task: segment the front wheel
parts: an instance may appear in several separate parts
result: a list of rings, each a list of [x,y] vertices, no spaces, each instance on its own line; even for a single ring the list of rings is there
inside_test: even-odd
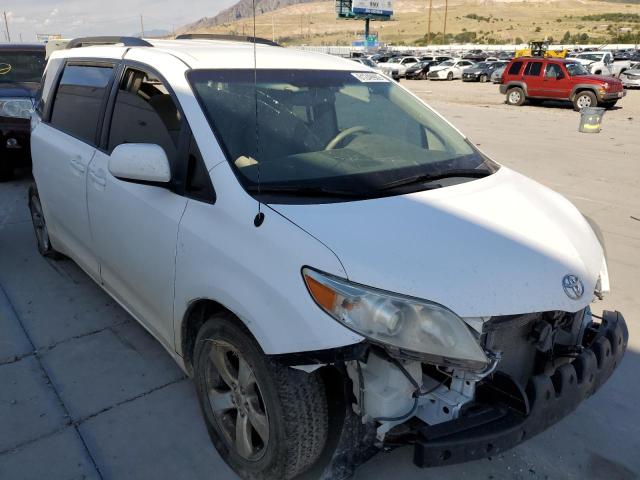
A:
[[[447,79],[448,81],[452,81],[454,78],[454,76],[452,72],[449,72],[447,75]]]
[[[596,107],[598,102],[596,97],[594,93],[590,91],[584,91],[579,92],[575,96],[573,102],[574,110],[579,111],[583,108],[592,107]]]
[[[507,91],[506,98],[508,104],[510,105],[519,106],[523,105],[526,99],[523,89],[519,87],[512,87]]]
[[[479,80],[481,83],[485,83],[489,80],[488,79],[487,75],[483,75],[485,74],[481,75]]]
[[[317,373],[310,374],[284,366],[266,356],[251,336],[238,324],[239,320],[230,314],[219,314],[210,318],[199,331],[194,352],[195,381],[198,397],[212,441],[223,459],[243,478],[255,480],[270,479],[289,479],[304,472],[317,461],[325,445],[328,431],[328,417],[326,395],[323,383]]]

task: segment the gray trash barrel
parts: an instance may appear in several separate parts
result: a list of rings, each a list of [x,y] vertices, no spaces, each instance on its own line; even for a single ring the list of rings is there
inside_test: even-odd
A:
[[[580,110],[580,119],[579,132],[586,133],[599,133],[601,130],[601,126],[602,120],[605,110],[604,108],[596,107],[585,107]]]

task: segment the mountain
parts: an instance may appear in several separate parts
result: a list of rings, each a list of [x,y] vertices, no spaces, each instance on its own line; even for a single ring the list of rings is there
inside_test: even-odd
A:
[[[180,29],[180,32],[185,31],[198,30],[219,25],[253,17],[253,4],[254,0],[240,0],[238,3],[222,11],[213,17],[205,17],[191,24],[185,26]],[[255,0],[256,6],[256,15],[260,15],[293,5],[313,2],[318,0]]]
[[[432,35],[431,43],[457,44],[476,43],[522,44],[534,40],[548,40],[552,43],[585,44],[636,43],[640,37],[640,0],[447,0],[394,0],[394,14],[391,21],[371,21],[371,33],[377,34],[381,43],[400,45],[425,45],[428,30]],[[256,36],[275,40],[284,45],[350,45],[352,41],[362,39],[364,27],[363,20],[336,19],[335,6],[336,0],[256,0]],[[252,33],[253,0],[242,0],[213,17],[207,17],[178,29],[178,33],[213,33],[233,35],[248,35]],[[430,30],[428,24],[428,4],[433,4]],[[443,35],[446,11],[446,35]]]

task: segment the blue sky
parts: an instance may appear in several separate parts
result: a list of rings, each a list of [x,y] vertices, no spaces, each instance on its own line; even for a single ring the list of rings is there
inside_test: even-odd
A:
[[[143,14],[145,31],[156,29],[170,30],[205,16],[213,16],[221,10],[237,2],[237,0],[78,0],[65,1],[44,0],[3,0],[0,5],[0,9],[7,12],[11,37],[12,41],[19,41],[21,35],[24,42],[36,41],[36,33],[61,33],[65,38],[90,35],[130,35],[140,31],[140,19],[138,15]],[[0,22],[0,41],[5,41],[4,22]]]

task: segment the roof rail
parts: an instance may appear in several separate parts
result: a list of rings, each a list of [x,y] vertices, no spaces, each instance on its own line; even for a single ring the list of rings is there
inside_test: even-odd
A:
[[[193,34],[181,34],[175,37],[176,40],[207,40],[230,41],[261,44],[280,47],[280,45],[273,41],[267,39],[249,36],[241,36],[218,34],[211,34],[205,33],[203,34],[195,33]]]
[[[107,45],[122,44],[130,47],[137,46],[152,47],[152,44],[138,37],[118,36],[98,36],[94,37],[82,37],[71,40],[66,47],[68,49],[98,45]]]

